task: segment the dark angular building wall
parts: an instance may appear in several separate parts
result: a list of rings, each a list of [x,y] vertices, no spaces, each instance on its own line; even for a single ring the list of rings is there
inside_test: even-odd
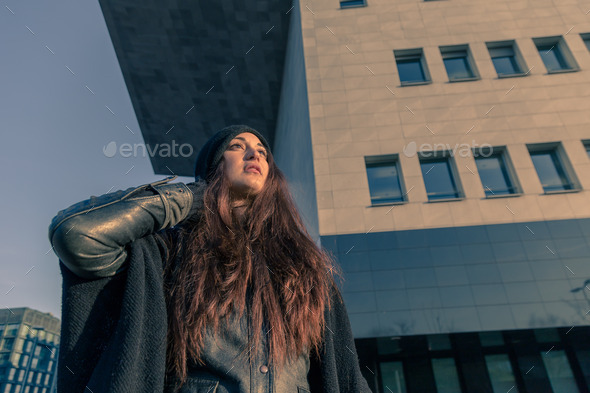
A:
[[[195,156],[202,144],[218,129],[231,124],[247,124],[259,130],[272,142],[274,138],[289,21],[290,1],[263,1],[249,2],[226,0],[207,2],[150,1],[141,3],[125,1],[100,0],[100,3],[141,129],[146,144],[151,146],[164,143],[191,143],[195,149],[192,157],[152,157],[152,165],[156,174],[175,174],[192,176]]]

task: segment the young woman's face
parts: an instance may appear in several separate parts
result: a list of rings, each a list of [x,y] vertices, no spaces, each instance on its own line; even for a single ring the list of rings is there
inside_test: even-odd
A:
[[[263,189],[268,173],[269,166],[267,160],[267,150],[256,135],[246,132],[238,135],[232,139],[223,155],[225,163],[225,174],[230,182],[231,186],[231,191],[235,194],[244,197],[248,195],[256,195]]]

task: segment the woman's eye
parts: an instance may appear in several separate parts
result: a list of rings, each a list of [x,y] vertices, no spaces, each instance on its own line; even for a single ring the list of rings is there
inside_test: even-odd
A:
[[[232,148],[236,146],[241,148],[242,147],[241,144],[237,143],[235,143],[230,146]]]
[[[264,150],[259,150],[259,151],[261,154],[262,155],[266,157],[267,156],[267,152]]]

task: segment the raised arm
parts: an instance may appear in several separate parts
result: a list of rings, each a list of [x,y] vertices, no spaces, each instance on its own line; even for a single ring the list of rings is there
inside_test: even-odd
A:
[[[176,175],[160,181],[87,199],[59,212],[53,219],[49,227],[49,239],[57,255],[67,268],[80,277],[93,279],[112,276],[125,269],[127,254],[126,246],[133,241],[144,236],[173,226],[197,211],[202,203],[202,192],[205,186],[204,182],[184,184],[180,183],[169,183]]]

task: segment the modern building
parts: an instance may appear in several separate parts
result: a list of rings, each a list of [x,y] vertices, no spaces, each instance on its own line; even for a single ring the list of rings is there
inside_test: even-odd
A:
[[[197,149],[219,127],[234,123],[251,124],[270,138],[277,161],[288,177],[311,234],[333,253],[345,271],[343,290],[364,374],[375,392],[492,392],[497,393],[590,392],[590,5],[583,1],[465,0],[317,0],[310,2],[225,1],[185,5],[160,2],[137,5],[101,0],[101,4],[146,143],[190,142]],[[192,175],[194,156],[176,159],[152,157],[155,173]]]
[[[54,393],[56,388],[56,365],[58,357],[60,333],[60,320],[49,313],[44,313],[28,308],[17,308],[9,309],[0,309],[0,393]]]

